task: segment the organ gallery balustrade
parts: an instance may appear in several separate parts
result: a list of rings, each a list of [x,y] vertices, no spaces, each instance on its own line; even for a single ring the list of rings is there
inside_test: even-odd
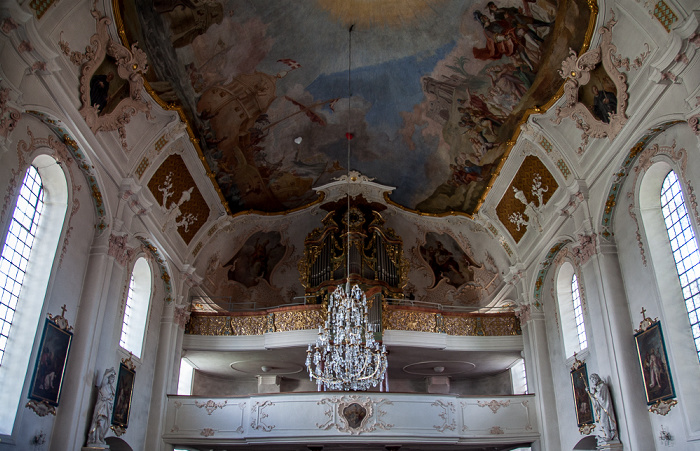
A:
[[[186,328],[186,334],[213,336],[241,336],[260,335],[271,332],[280,332],[315,329],[325,320],[326,308],[324,304],[287,306],[255,311],[214,311],[200,303],[193,302],[193,310]],[[429,308],[398,305],[391,305],[384,303],[381,312],[383,330],[393,330],[438,333],[459,336],[504,336],[521,335],[520,322],[513,312],[488,313],[466,312],[453,312]]]

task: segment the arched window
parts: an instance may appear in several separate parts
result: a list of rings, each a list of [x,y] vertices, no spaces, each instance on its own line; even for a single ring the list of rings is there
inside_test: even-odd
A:
[[[137,357],[141,356],[143,344],[150,304],[152,279],[151,270],[149,265],[145,258],[140,257],[136,262],[130,276],[130,280],[123,319],[122,328],[120,339],[120,346]]]
[[[35,238],[39,221],[44,204],[43,196],[44,192],[41,177],[34,166],[29,166],[24,178],[3,247],[0,261],[0,366],[3,360],[14,317],[18,307],[18,302]]]
[[[562,334],[566,356],[567,358],[580,351],[587,348],[587,339],[586,335],[581,292],[576,274],[573,265],[569,262],[564,262],[559,270],[557,278],[557,297],[561,324]]]
[[[582,306],[579,286],[576,274],[573,274],[571,280],[572,301],[576,326],[576,330],[580,349],[587,349],[587,340],[583,315],[583,310]]]
[[[4,238],[0,258],[0,387],[0,406],[0,434],[8,435],[12,433],[23,386],[34,344],[37,339],[37,329],[44,310],[44,303],[67,210],[67,183],[63,170],[51,156],[39,155],[27,170],[15,201],[14,209],[2,234]]]
[[[698,357],[700,359],[700,258],[697,241],[688,214],[679,180],[674,171],[670,171],[665,178],[662,185],[660,195],[662,212],[671,247],[673,257],[680,282]]]

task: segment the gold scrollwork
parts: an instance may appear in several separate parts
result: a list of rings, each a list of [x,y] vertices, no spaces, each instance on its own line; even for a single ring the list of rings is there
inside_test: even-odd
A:
[[[278,332],[299,330],[316,329],[323,324],[324,319],[321,310],[292,310],[290,311],[276,312],[274,315],[274,330]]]
[[[486,314],[465,316],[461,315],[447,315],[438,313],[403,309],[385,309],[383,315],[383,329],[388,330],[399,330],[438,333],[444,333],[448,335],[463,336],[504,336],[521,335],[520,322],[514,314],[503,315],[505,314],[492,315]]]
[[[443,332],[449,335],[466,336],[474,336],[478,335],[477,330],[476,318],[472,317],[444,316],[443,319]]]
[[[254,316],[237,316],[231,317],[231,328],[234,335],[242,336],[255,335],[261,335],[265,333],[267,329],[267,319],[266,315],[258,315]]]
[[[186,327],[186,333],[193,335],[206,335],[210,336],[233,335],[233,331],[231,329],[229,318],[228,316],[200,316],[193,313]]]
[[[410,310],[385,310],[383,317],[383,329],[424,332],[438,333],[437,322],[435,313]]]

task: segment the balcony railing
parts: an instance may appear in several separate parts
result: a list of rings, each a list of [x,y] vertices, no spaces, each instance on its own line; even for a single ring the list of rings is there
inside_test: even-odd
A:
[[[266,333],[316,329],[325,322],[326,306],[321,304],[291,305],[259,310],[237,311],[226,311],[192,301],[193,310],[185,332],[191,335],[224,336],[239,336],[262,335]],[[395,305],[384,303],[376,314],[377,318],[381,317],[381,329],[437,333],[461,336],[504,336],[521,335],[520,322],[513,312],[484,313],[452,311],[448,309],[406,305]]]
[[[502,444],[527,445],[540,437],[535,412],[535,395],[524,395],[485,397],[468,397],[454,395],[375,393],[315,392],[309,393],[264,394],[230,398],[212,398],[188,396],[168,396],[164,441],[176,445],[205,445],[212,446],[251,443],[296,443],[313,444],[331,441],[339,443],[422,443],[428,450],[431,443],[470,445]]]

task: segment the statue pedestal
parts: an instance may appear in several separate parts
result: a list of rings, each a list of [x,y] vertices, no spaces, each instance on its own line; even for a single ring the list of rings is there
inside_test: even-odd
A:
[[[81,448],[81,451],[101,451],[108,450],[110,449],[109,445],[105,444],[88,444],[88,445]]]
[[[606,451],[621,451],[623,450],[623,446],[621,442],[618,441],[620,440],[616,440],[612,442],[600,442],[598,443],[596,448],[597,450]]]

